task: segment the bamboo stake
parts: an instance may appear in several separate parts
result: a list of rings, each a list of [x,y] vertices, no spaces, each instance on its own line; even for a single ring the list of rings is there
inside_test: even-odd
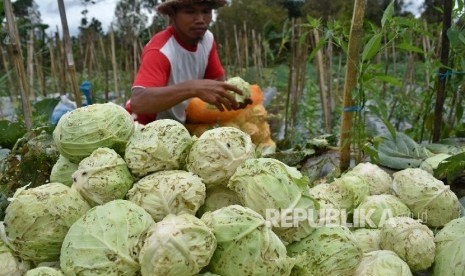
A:
[[[64,44],[66,56],[67,67],[71,85],[75,99],[76,104],[77,108],[82,106],[82,102],[79,88],[77,83],[76,72],[70,37],[68,25],[65,8],[63,0],[57,0],[59,8],[60,16],[62,25],[63,33]]]
[[[340,162],[339,167],[341,172],[346,171],[350,166],[350,159],[351,133],[353,122],[353,113],[349,110],[345,110],[354,107],[354,101],[352,97],[352,93],[357,83],[358,67],[360,54],[365,8],[365,0],[355,0],[348,47],[348,56],[346,68],[346,75],[344,87],[344,110],[342,114],[342,121],[340,139],[340,149],[339,147]]]
[[[104,70],[105,80],[105,87],[104,92],[105,98],[105,102],[108,102],[109,100],[109,68],[107,60],[107,54],[105,45],[102,37],[99,38],[99,39],[102,55],[102,62]]]
[[[34,86],[34,33],[32,29],[31,28],[28,32],[29,34],[29,38],[27,44],[27,72],[28,78],[29,92],[30,92],[29,96],[32,101],[35,101],[36,98]]]
[[[2,61],[4,70],[7,75],[7,81],[8,79],[6,90],[7,88],[7,93],[11,101],[13,99],[11,91],[16,90],[15,86],[10,73],[10,68],[8,59],[6,57],[7,53],[6,51],[0,43],[0,53],[2,57]]]
[[[247,37],[248,35],[246,21],[243,21],[243,25],[244,33],[243,40],[245,45],[244,47],[245,53],[244,51],[245,57],[245,68],[248,68],[249,64],[249,50],[248,39]]]
[[[110,30],[111,48],[111,56],[112,60],[113,72],[114,84],[115,94],[117,98],[121,98],[118,81],[118,72],[116,59],[115,40],[114,35],[113,26],[110,26]]]
[[[446,93],[445,89],[446,89],[447,76],[446,75],[447,70],[446,66],[448,65],[449,61],[449,53],[450,43],[448,38],[447,33],[451,26],[452,18],[452,0],[444,0],[444,11],[443,24],[441,44],[441,62],[442,66],[439,71],[437,90],[436,99],[434,118],[433,133],[432,142],[435,143],[439,141],[441,137],[442,117],[443,112]]]
[[[238,71],[239,76],[242,68],[241,56],[240,47],[240,46],[237,29],[236,25],[234,25],[234,36],[235,40],[236,54],[236,67],[238,67],[239,73]]]
[[[325,85],[326,82],[324,60],[323,53],[323,49],[318,50],[316,57],[317,61],[318,83],[320,92],[320,96],[323,112],[325,127],[326,133],[330,133],[332,128],[331,123],[332,119],[330,109],[330,102],[327,93]],[[315,28],[313,29],[313,33],[315,41],[315,45],[318,45],[320,41],[319,31]]]
[[[34,61],[36,69],[37,75],[37,80],[38,78],[41,94],[45,97],[47,94],[45,80],[42,68],[42,64],[41,60],[42,60],[37,54],[34,58]]]
[[[14,16],[11,1],[7,0],[4,0],[4,9],[7,22],[8,29],[8,33],[12,47],[13,51],[13,57],[15,66],[18,76],[19,83],[19,87],[21,98],[22,106],[26,129],[29,131],[32,129],[32,113],[29,98],[29,92],[27,84],[27,80],[23,63],[23,59],[21,47],[20,42],[18,35],[17,27],[15,24]]]
[[[66,76],[64,67],[66,62],[64,56],[64,52],[58,30],[55,34],[55,40],[57,52],[57,61],[58,82],[60,95],[65,95],[67,87],[66,82]]]

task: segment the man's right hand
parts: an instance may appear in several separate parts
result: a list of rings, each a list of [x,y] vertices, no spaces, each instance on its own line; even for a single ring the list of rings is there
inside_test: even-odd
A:
[[[229,91],[242,95],[243,93],[240,89],[233,85],[228,84],[222,81],[213,80],[205,79],[200,80],[194,80],[183,83],[189,85],[190,89],[194,89],[195,93],[195,97],[197,97],[204,101],[217,107],[220,111],[229,110],[236,110],[242,108],[239,104],[230,93]]]

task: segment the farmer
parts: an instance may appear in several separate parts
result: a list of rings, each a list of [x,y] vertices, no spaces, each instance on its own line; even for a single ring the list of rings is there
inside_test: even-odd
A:
[[[237,109],[241,107],[228,92],[229,90],[242,95],[241,90],[224,82],[225,72],[219,58],[216,43],[212,34],[208,29],[212,19],[212,10],[226,5],[226,0],[167,0],[156,7],[158,13],[169,16],[171,25],[164,30],[156,34],[145,47],[143,51],[141,64],[132,86],[132,94],[127,109],[136,116],[136,120],[143,124],[148,123],[156,119],[173,119],[183,123],[186,119],[185,111],[190,98],[197,97],[206,102],[216,106],[220,111]]]

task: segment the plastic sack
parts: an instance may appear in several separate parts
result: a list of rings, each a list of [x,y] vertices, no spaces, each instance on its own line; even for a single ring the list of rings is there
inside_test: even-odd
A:
[[[62,116],[68,112],[72,111],[73,110],[77,108],[76,103],[70,100],[66,95],[62,95],[59,102],[55,107],[53,111],[50,119],[52,124],[56,125]]]

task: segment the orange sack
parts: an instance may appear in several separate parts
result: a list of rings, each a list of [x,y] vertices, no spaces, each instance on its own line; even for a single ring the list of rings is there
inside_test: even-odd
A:
[[[228,111],[229,110],[221,111],[215,107],[210,105],[198,98],[193,98],[189,103],[186,110],[186,123],[203,124],[209,124],[220,123],[229,121],[238,116],[243,112],[248,109],[254,106],[263,102],[263,93],[261,89],[258,85],[250,85],[252,104],[243,109],[238,110],[234,110]]]

